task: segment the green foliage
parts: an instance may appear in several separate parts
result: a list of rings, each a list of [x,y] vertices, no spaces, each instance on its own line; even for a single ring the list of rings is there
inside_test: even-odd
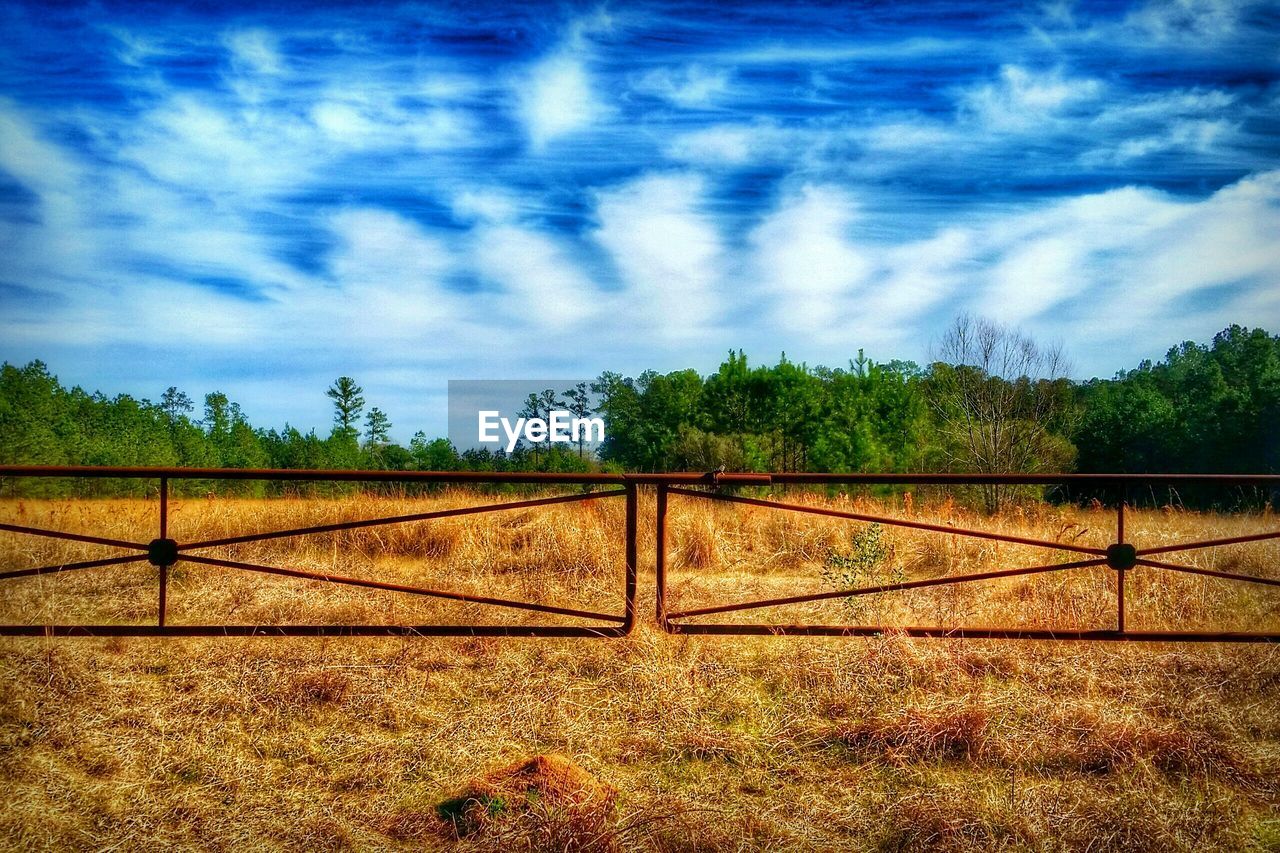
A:
[[[564,399],[560,402],[574,418],[584,419],[590,417],[594,411],[587,382],[579,382],[573,387],[564,391]],[[579,458],[585,458],[585,434],[579,436],[577,445]]]
[[[892,546],[884,540],[882,525],[873,523],[852,534],[847,550],[830,549],[820,573],[823,581],[835,590],[848,590],[901,582],[906,576],[895,560]],[[842,603],[852,619],[864,618],[874,612],[879,599],[875,594],[842,598]]]
[[[369,412],[366,419],[365,436],[368,445],[381,445],[389,442],[389,433],[392,425],[388,416],[378,407],[372,407]]]
[[[236,403],[218,390],[205,395],[199,421],[191,398],[172,385],[157,402],[64,388],[42,362],[0,366],[0,463],[191,467],[352,468],[495,471],[682,470],[885,471],[987,470],[960,457],[957,440],[1005,454],[992,470],[1152,471],[1280,472],[1280,337],[1232,325],[1207,345],[1182,343],[1157,364],[1146,362],[1114,379],[1082,383],[1004,375],[970,365],[937,363],[924,370],[909,362],[876,363],[861,351],[844,368],[810,367],[781,358],[775,366],[752,366],[741,351],[731,351],[715,373],[645,371],[635,378],[605,371],[590,386],[594,407],[586,385],[530,396],[526,414],[543,417],[548,408],[567,408],[578,418],[598,414],[606,421],[606,438],[593,457],[581,447],[520,445],[511,453],[472,449],[460,453],[448,440],[417,432],[406,449],[389,441],[390,418],[377,406],[368,410],[362,448],[356,428],[365,405],[363,390],[351,377],[340,377],[325,393],[334,403],[334,429],[326,438],[285,425],[282,430],[254,428]],[[155,487],[145,481],[60,483],[22,483],[26,494],[135,492]],[[262,489],[247,481],[216,484],[219,490]],[[1195,500],[1197,495],[1183,491],[1178,500]]]
[[[704,379],[690,369],[663,375],[648,370],[635,380],[606,372],[592,386],[601,399],[599,409],[606,421],[606,439],[599,456],[631,470],[711,470],[724,466],[727,470],[836,471],[915,470],[927,464],[930,451],[929,411],[921,394],[917,367],[905,361],[879,366],[862,356],[847,369],[812,368],[788,361],[784,354],[775,367],[750,367],[744,353],[731,351],[716,373]]]
[[[362,388],[350,377],[340,376],[325,393],[334,403],[334,431],[355,443],[358,435],[357,427],[365,402]]]
[[[1232,326],[1219,333],[1208,346],[1186,342],[1171,349],[1160,363],[1143,362],[1136,369],[1118,374],[1113,380],[1091,380],[1080,388],[1083,415],[1073,438],[1079,449],[1078,468],[1084,472],[1128,471],[1137,472],[1243,472],[1270,473],[1280,471],[1280,338],[1261,330]],[[1170,495],[1148,495],[1158,501],[1171,500]],[[1191,492],[1184,492],[1179,499],[1195,498]]]
[[[413,465],[417,470],[434,471],[446,471],[459,470],[461,461],[455,446],[446,438],[438,438],[429,440],[424,432],[418,431],[412,438],[410,444],[410,453]]]

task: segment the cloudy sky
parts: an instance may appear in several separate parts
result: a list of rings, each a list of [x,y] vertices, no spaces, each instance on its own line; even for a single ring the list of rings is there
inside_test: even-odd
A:
[[[240,402],[255,424],[328,428],[330,409],[322,390],[340,373],[358,378],[370,402],[388,410],[402,441],[416,428],[443,434],[446,380],[715,368],[728,348],[744,348],[752,358],[843,365],[862,346],[873,358],[926,360],[930,341],[960,311],[988,316],[1065,343],[1077,376],[1110,375],[1183,339],[1206,340],[1230,322],[1280,331],[1280,15],[1276,4],[1189,1],[1151,4],[812,4],[778,3],[406,4],[370,8],[96,3],[81,7],[0,4],[0,360],[43,359],[65,382],[153,398],[174,383],[196,398],[218,388]]]

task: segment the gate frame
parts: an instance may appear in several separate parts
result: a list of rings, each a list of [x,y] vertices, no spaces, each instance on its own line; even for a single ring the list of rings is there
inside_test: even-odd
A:
[[[0,636],[448,636],[523,637],[622,637],[633,629],[636,614],[638,501],[636,486],[614,475],[496,472],[407,472],[331,470],[144,468],[77,466],[0,466],[0,477],[53,477],[153,479],[158,481],[158,536],[147,544],[2,523],[0,530],[135,550],[140,554],[1,572],[0,580],[147,561],[158,569],[157,623],[148,625],[0,625]],[[543,506],[614,498],[625,498],[623,615],[609,614],[543,604],[395,584],[338,575],[197,556],[189,551],[265,540]],[[304,482],[402,482],[622,486],[609,491],[562,495],[413,514],[262,532],[183,544],[168,537],[169,481],[182,479],[257,480]],[[499,625],[495,624],[359,625],[302,624],[294,625],[175,625],[167,623],[168,571],[178,561],[296,578],[617,623],[609,626],[571,625]]]
[[[1280,580],[1192,567],[1151,559],[1152,555],[1280,538],[1280,531],[1140,549],[1125,541],[1125,516],[1128,491],[1136,485],[1198,485],[1280,487],[1280,475],[1159,474],[849,474],[781,473],[752,475],[712,475],[712,485],[770,486],[775,485],[1072,485],[1106,489],[1117,493],[1115,541],[1104,550],[996,533],[823,508],[694,489],[664,482],[657,483],[656,536],[656,619],[663,631],[673,634],[784,636],[872,636],[895,635],[935,638],[984,639],[1268,643],[1280,642],[1280,632],[1247,632],[1134,631],[1126,629],[1125,574],[1139,567],[1280,587]],[[1092,559],[869,586],[846,590],[709,606],[671,612],[667,608],[667,515],[670,494],[721,502],[732,503],[1007,542],[1091,555]],[[768,623],[694,623],[674,621],[715,614],[926,587],[979,582],[998,578],[1060,571],[1106,565],[1117,573],[1116,627],[1109,629],[972,628],[933,626],[779,624]]]
[[[669,473],[595,474],[521,472],[437,472],[0,465],[0,478],[29,477],[153,479],[159,483],[159,535],[148,544],[0,523],[0,530],[134,550],[133,555],[3,572],[1,579],[148,561],[159,570],[157,621],[155,625],[0,625],[0,636],[494,636],[611,638],[628,635],[635,625],[637,592],[638,486],[656,486],[655,615],[661,630],[674,634],[805,636],[904,636],[985,639],[1216,642],[1280,642],[1280,632],[1240,632],[1132,631],[1126,629],[1125,576],[1139,567],[1280,587],[1280,579],[1198,568],[1151,559],[1163,554],[1280,538],[1280,531],[1138,549],[1125,540],[1126,497],[1138,485],[1199,485],[1280,488],[1280,475],[1238,474],[966,474]],[[376,581],[192,555],[191,550],[276,538],[608,498],[625,497],[624,613],[620,615],[393,584]],[[1089,555],[1090,559],[914,581],[669,612],[667,608],[667,516],[671,494],[1034,546]],[[1082,630],[744,623],[687,623],[674,620],[766,607],[1103,565],[1117,572],[1116,627],[1108,629]],[[616,486],[612,491],[583,493],[250,534],[182,545],[167,536],[170,479],[362,482]],[[167,625],[168,569],[180,561],[618,623],[607,626],[561,625]],[[727,487],[842,485],[1072,485],[1105,490],[1117,495],[1115,542],[1103,549],[728,494]]]

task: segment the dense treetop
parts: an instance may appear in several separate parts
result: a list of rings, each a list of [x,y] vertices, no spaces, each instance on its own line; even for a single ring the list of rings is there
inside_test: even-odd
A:
[[[457,449],[447,440],[417,432],[407,448],[388,441],[391,416],[375,406],[366,411],[362,388],[350,377],[340,377],[325,393],[334,400],[335,424],[330,434],[253,426],[237,404],[218,391],[206,394],[201,410],[177,387],[162,391],[158,402],[64,387],[42,362],[0,367],[0,463],[13,464],[140,465],[207,467],[358,468],[405,470],[642,470],[915,471],[1058,470],[1141,472],[1280,472],[1280,336],[1232,325],[1207,344],[1180,343],[1158,363],[1145,362],[1110,379],[1078,383],[1052,376],[1002,376],[973,363],[874,362],[861,352],[844,367],[811,367],[782,358],[773,366],[751,365],[742,352],[731,352],[715,373],[705,376],[691,369],[662,374],[648,370],[633,378],[606,370],[593,384],[589,402],[583,388],[547,389],[566,406],[605,417],[607,439],[594,455],[575,447],[519,445],[512,454]],[[1008,443],[1022,437],[1016,456]]]

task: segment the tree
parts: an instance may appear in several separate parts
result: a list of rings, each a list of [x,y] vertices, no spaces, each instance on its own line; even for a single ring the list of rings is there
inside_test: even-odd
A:
[[[535,393],[530,393],[526,398],[524,407],[517,414],[517,418],[523,418],[527,420],[540,419],[544,417],[542,402],[540,396]],[[532,449],[535,468],[537,464],[538,450],[535,442]],[[516,445],[517,451],[522,446],[523,438],[518,438]]]
[[[209,436],[215,443],[226,437],[230,431],[231,421],[230,404],[228,398],[224,393],[215,391],[205,395],[203,424]]]
[[[752,431],[753,402],[750,391],[750,373],[746,356],[742,350],[729,352],[727,360],[720,365],[717,373],[706,379],[704,405],[713,431],[721,433],[744,434]]]
[[[358,437],[357,425],[365,403],[362,388],[350,377],[340,376],[326,392],[326,395],[334,401],[334,414],[335,432],[348,437],[353,443]]]
[[[84,440],[80,433],[83,427],[67,405],[67,394],[42,361],[32,361],[21,369],[5,363],[0,371],[0,463],[70,464],[77,461],[76,452]]]
[[[386,467],[385,452],[390,444],[389,433],[391,426],[388,416],[378,407],[372,407],[367,415],[365,425],[365,452],[367,456],[367,463],[373,468],[380,469]]]
[[[545,418],[549,423],[553,412],[557,410],[562,410],[565,405],[563,401],[559,399],[554,391],[548,388],[543,391],[539,396],[539,402]],[[550,429],[544,442],[548,453],[551,451],[551,440]]]
[[[1074,449],[1062,435],[1069,434],[1074,411],[1065,359],[1060,346],[1043,346],[1019,331],[987,319],[961,314],[942,337],[929,378],[929,401],[944,433],[944,450],[953,469],[986,474],[1031,473],[1063,468],[1074,458]],[[984,485],[983,496],[986,509],[994,514],[1013,491],[1009,485]]]
[[[673,466],[672,451],[682,425],[695,425],[700,417],[703,393],[703,379],[692,368],[665,374],[650,370],[643,372],[637,380],[636,387],[639,392],[639,416],[630,424],[632,448],[630,467],[647,471],[660,471]]]
[[[565,396],[562,403],[574,418],[583,419],[587,418],[593,411],[590,394],[587,383],[579,382],[572,388],[568,389],[563,392]],[[579,458],[584,458],[585,431],[580,431],[577,442]]]
[[[549,422],[552,412],[563,408],[564,402],[560,400],[552,389],[546,389],[539,394],[530,393],[526,398],[525,405],[517,416],[521,418],[545,420]],[[549,453],[551,443],[551,438],[549,430],[547,436],[542,442]],[[538,460],[538,450],[536,441],[533,445],[534,463],[536,468]]]
[[[418,470],[437,471],[457,470],[460,463],[459,453],[448,438],[436,438],[429,441],[423,431],[417,431],[410,441],[410,452],[414,464]]]
[[[556,394],[553,389],[545,389],[539,396],[542,409],[546,414],[546,416],[549,420],[552,411],[562,409],[565,404]]]
[[[860,353],[859,359],[850,361],[848,369],[818,368],[817,375],[822,383],[819,412],[811,418],[812,439],[807,455],[809,471],[913,471],[931,467],[929,456],[934,434],[917,367],[909,362],[875,363]]]
[[[804,365],[789,362],[783,352],[778,364],[771,368],[761,367],[751,372],[754,395],[758,400],[761,420],[758,429],[767,439],[770,450],[769,469],[793,472],[807,468],[809,450],[817,436],[819,423],[818,418],[824,389],[820,379]]]
[[[376,446],[389,443],[389,432],[392,425],[387,415],[378,407],[372,407],[369,412],[366,419],[365,434],[367,446]]]
[[[175,386],[169,386],[161,397],[161,408],[171,425],[176,425],[180,418],[194,411],[194,405],[190,397]]]
[[[1092,380],[1080,387],[1083,415],[1073,438],[1080,449],[1079,470],[1086,472],[1135,471],[1272,473],[1280,470],[1280,351],[1280,338],[1263,330],[1231,325],[1215,336],[1210,346],[1188,341],[1169,349],[1163,362],[1146,362],[1109,380]],[[1221,489],[1198,489],[1185,484],[1177,491],[1177,500],[1204,506],[1227,499]],[[1265,494],[1275,503],[1280,503],[1280,494]],[[1150,500],[1165,500],[1148,491]]]

